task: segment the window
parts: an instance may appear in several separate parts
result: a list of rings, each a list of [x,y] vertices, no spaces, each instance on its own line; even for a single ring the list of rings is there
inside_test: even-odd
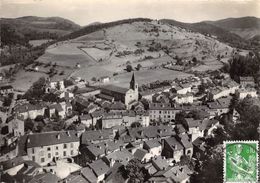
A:
[[[41,163],[44,163],[45,162],[45,158],[41,158]]]
[[[55,155],[58,156],[59,154],[59,152],[55,152]]]
[[[58,148],[60,147],[56,146],[56,150],[60,149]]]
[[[71,151],[71,155],[75,154],[74,153],[72,149]]]
[[[36,153],[35,152],[35,149],[33,147],[32,149],[32,154]]]
[[[32,156],[32,161],[35,161],[35,156]]]
[[[48,158],[51,158],[51,153],[48,153]]]
[[[67,144],[64,144],[63,147],[65,150],[67,148]]]
[[[64,151],[63,154],[63,156],[66,156],[66,151]]]
[[[160,115],[162,111],[159,111],[159,113]]]
[[[50,151],[52,149],[49,147],[48,146],[47,151]]]
[[[72,143],[71,142],[70,147],[73,148],[74,144]]]

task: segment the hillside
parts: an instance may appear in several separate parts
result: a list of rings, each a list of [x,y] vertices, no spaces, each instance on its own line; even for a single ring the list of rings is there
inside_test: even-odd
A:
[[[260,35],[260,19],[255,17],[243,17],[239,18],[229,18],[216,21],[207,21],[205,22],[216,26],[229,31],[238,35],[243,38],[248,40],[249,39],[253,38],[255,36]]]
[[[80,29],[80,26],[69,20],[58,17],[50,17],[44,18],[46,17],[25,16],[27,17],[13,18],[2,18],[0,21],[1,29],[6,27],[9,28],[13,29],[22,37],[28,40],[45,39],[56,39],[67,34],[77,30]],[[2,34],[1,37],[3,37]]]
[[[213,24],[207,22],[191,23],[184,23],[173,20],[167,19],[162,19],[161,22],[166,23],[171,25],[180,27],[191,31],[200,33],[205,35],[209,35],[217,38],[219,41],[227,43],[234,47],[238,47],[242,48],[247,47],[249,43],[247,41],[236,34],[233,33],[228,30],[224,29]]]
[[[63,67],[70,68],[74,71],[71,76],[82,78],[91,83],[103,76],[107,76],[111,77],[110,83],[123,86],[128,85],[130,73],[126,71],[126,66],[131,65],[135,71],[140,64],[142,68],[135,73],[139,83],[143,84],[158,80],[162,80],[173,79],[179,77],[188,77],[190,73],[183,72],[180,68],[202,71],[219,69],[223,65],[218,59],[218,57],[229,59],[233,51],[232,47],[219,41],[212,37],[160,22],[147,19],[131,19],[114,22],[89,26],[62,37],[60,41],[48,47],[45,52],[37,61],[44,64],[53,63]],[[173,69],[167,69],[163,67],[167,64],[173,65]],[[80,68],[75,66],[80,64]]]

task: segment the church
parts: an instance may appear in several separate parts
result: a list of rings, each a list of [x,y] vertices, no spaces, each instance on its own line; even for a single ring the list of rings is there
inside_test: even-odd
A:
[[[126,88],[119,87],[114,85],[109,85],[103,86],[99,89],[101,89],[101,94],[107,95],[113,97],[114,97],[115,101],[120,101],[124,103],[127,107],[128,108],[129,108],[129,104],[134,101],[138,101],[139,94],[138,89],[138,85],[136,81],[135,80],[135,76],[133,72],[132,78],[130,82],[130,85],[128,89]]]

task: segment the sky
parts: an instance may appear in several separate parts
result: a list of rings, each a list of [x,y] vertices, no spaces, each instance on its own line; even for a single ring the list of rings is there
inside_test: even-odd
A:
[[[260,17],[260,0],[0,0],[0,17],[13,18],[24,16],[35,16],[48,17],[57,16],[71,20],[78,24],[83,26],[95,22],[108,22],[122,19],[142,17],[145,18],[159,19],[166,18],[184,22],[197,22],[207,20],[217,20],[232,17],[236,17],[251,16]]]

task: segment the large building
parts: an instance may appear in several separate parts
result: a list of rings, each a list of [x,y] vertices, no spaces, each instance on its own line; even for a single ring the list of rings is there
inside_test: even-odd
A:
[[[134,101],[138,101],[139,94],[138,89],[138,85],[136,81],[135,80],[135,76],[133,72],[132,78],[130,82],[130,85],[129,89],[116,86],[112,85],[108,85],[104,86],[101,87],[101,94],[109,96],[114,97],[115,101],[120,101],[124,103],[127,107],[128,109],[130,105],[129,104]]]
[[[79,135],[77,132],[73,131],[63,131],[61,132],[52,132],[40,133],[32,134],[28,135],[27,140],[26,146],[27,154],[30,160],[34,161],[39,164],[43,166],[44,166],[53,161],[53,159],[57,159],[73,157],[78,155],[79,148],[80,142]]]

